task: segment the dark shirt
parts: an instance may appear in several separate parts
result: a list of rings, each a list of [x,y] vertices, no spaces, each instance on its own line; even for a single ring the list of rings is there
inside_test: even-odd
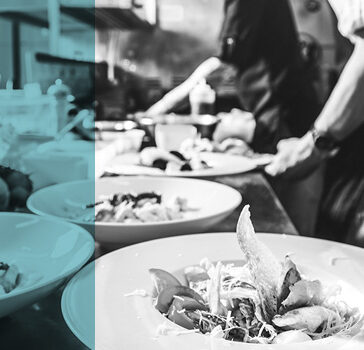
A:
[[[252,144],[255,150],[261,152],[275,152],[277,143],[280,139],[293,136],[302,136],[308,129],[318,115],[319,107],[313,87],[312,80],[307,74],[300,50],[298,37],[290,7],[286,0],[225,0],[225,16],[221,33],[221,48],[219,56],[222,61],[235,65],[238,69],[237,84],[238,96],[243,109],[253,113],[257,121],[257,126]]]

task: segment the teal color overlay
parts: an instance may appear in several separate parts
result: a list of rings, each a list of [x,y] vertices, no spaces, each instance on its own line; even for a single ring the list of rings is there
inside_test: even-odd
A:
[[[80,203],[81,189],[76,186],[68,196],[64,193],[56,199],[47,188],[70,182],[84,181],[87,188],[82,188],[93,201],[95,197],[95,69],[95,0],[0,0],[0,228],[0,266],[17,266],[18,275],[14,290],[3,292],[2,278],[8,271],[0,269],[0,349],[26,349],[83,350],[95,348],[95,289],[94,248],[95,226],[92,221],[86,226],[77,223],[77,215],[83,216],[83,206],[90,203]],[[74,326],[75,320],[70,318],[76,299],[61,297],[65,293],[67,283],[74,283],[72,278],[86,265],[88,277],[82,285],[82,302],[88,312],[87,324]],[[88,334],[87,341],[78,338],[77,327],[85,327]],[[37,193],[44,193],[41,199],[42,212],[33,199]],[[62,208],[62,212],[55,212],[56,207]],[[93,209],[87,209],[91,217]]]

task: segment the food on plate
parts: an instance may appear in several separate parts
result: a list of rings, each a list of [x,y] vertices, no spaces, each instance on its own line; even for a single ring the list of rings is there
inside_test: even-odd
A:
[[[77,218],[84,221],[109,222],[132,223],[157,222],[183,219],[185,213],[196,210],[189,207],[187,199],[180,197],[176,197],[169,203],[165,203],[161,194],[153,192],[143,192],[138,194],[128,193],[119,193],[115,194],[110,197],[88,205],[87,204],[86,209],[95,209]]]
[[[165,271],[160,269],[150,269],[149,271],[155,287],[153,293],[154,297],[157,297],[162,290],[170,287],[177,286],[181,286],[181,284],[178,280],[177,278]]]
[[[191,152],[188,154],[183,154],[178,151],[167,151],[159,148],[153,147],[149,147],[142,150],[140,154],[140,161],[141,165],[161,169],[167,173],[179,171],[189,171],[205,169],[211,168],[200,156],[198,152]]]
[[[212,141],[206,138],[199,138],[191,139],[185,139],[180,148],[180,152],[184,154],[189,154],[192,152],[208,152],[227,153],[235,155],[239,155],[244,156],[248,158],[254,159],[269,156],[266,154],[259,154],[254,152],[251,148],[245,141],[235,138],[228,138],[221,142]]]
[[[0,166],[0,210],[6,210],[13,209],[19,207],[25,207],[27,199],[31,193],[33,189],[33,184],[28,175],[22,173],[22,172],[9,168],[11,167]]]
[[[250,217],[249,207],[245,206],[242,212],[237,227],[237,239],[245,258],[244,263],[214,263],[205,258],[198,265],[185,268],[184,277],[187,285],[183,285],[177,278],[168,272],[158,269],[151,269],[150,272],[154,283],[153,298],[155,308],[171,321],[184,328],[214,337],[241,342],[264,344],[284,344],[311,341],[335,335],[352,335],[361,327],[363,318],[358,309],[348,305],[341,295],[339,288],[324,285],[318,280],[311,280],[302,275],[292,260],[287,255],[283,262],[278,261],[268,247],[260,241],[255,233]]]
[[[11,292],[19,285],[20,279],[20,273],[17,266],[13,264],[11,265],[6,264],[2,262],[0,262],[0,296]]]
[[[308,341],[312,341],[312,338],[304,332],[300,330],[292,330],[290,331],[285,331],[279,334],[274,338],[273,343],[276,344],[286,344],[299,343]]]
[[[183,153],[198,152],[208,152],[229,153],[242,155],[249,156],[249,157],[254,155],[254,153],[251,149],[247,143],[242,140],[233,138],[229,138],[221,142],[221,143],[204,138],[197,138],[193,139],[192,138],[184,140],[179,150]]]

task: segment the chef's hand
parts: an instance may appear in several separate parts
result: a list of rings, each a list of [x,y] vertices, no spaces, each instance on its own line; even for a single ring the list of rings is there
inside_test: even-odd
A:
[[[203,79],[207,79],[212,73],[216,72],[224,67],[225,65],[219,58],[215,57],[210,57],[200,64],[192,74],[181,84],[169,92],[159,101],[149,108],[146,112],[147,115],[152,117],[169,112],[185,99],[186,99],[195,86]]]
[[[238,109],[234,109],[229,113],[221,113],[218,115],[221,119],[221,122],[218,124],[213,136],[214,140],[219,143],[228,138],[238,138],[250,144],[253,138],[256,126],[256,122],[252,114]]]
[[[265,168],[265,172],[272,176],[280,176],[297,179],[302,178],[307,176],[317,168],[325,158],[315,147],[312,135],[309,133],[301,138],[293,138],[282,140],[277,145],[278,152],[273,158],[272,162]]]

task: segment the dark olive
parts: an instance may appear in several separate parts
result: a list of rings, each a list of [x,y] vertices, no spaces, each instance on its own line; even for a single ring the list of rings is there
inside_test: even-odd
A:
[[[160,204],[162,200],[162,198],[161,194],[154,192],[144,192],[136,196],[136,202],[146,199],[155,199],[156,201],[156,203]]]
[[[170,154],[173,155],[183,161],[186,161],[186,159],[180,152],[176,151],[170,151]]]
[[[181,168],[181,171],[191,171],[193,170],[191,166],[188,162],[187,162],[183,164]]]
[[[158,158],[159,159],[155,159],[152,164],[152,167],[161,169],[162,170],[166,170],[166,169],[168,162],[168,161],[164,159]]]

